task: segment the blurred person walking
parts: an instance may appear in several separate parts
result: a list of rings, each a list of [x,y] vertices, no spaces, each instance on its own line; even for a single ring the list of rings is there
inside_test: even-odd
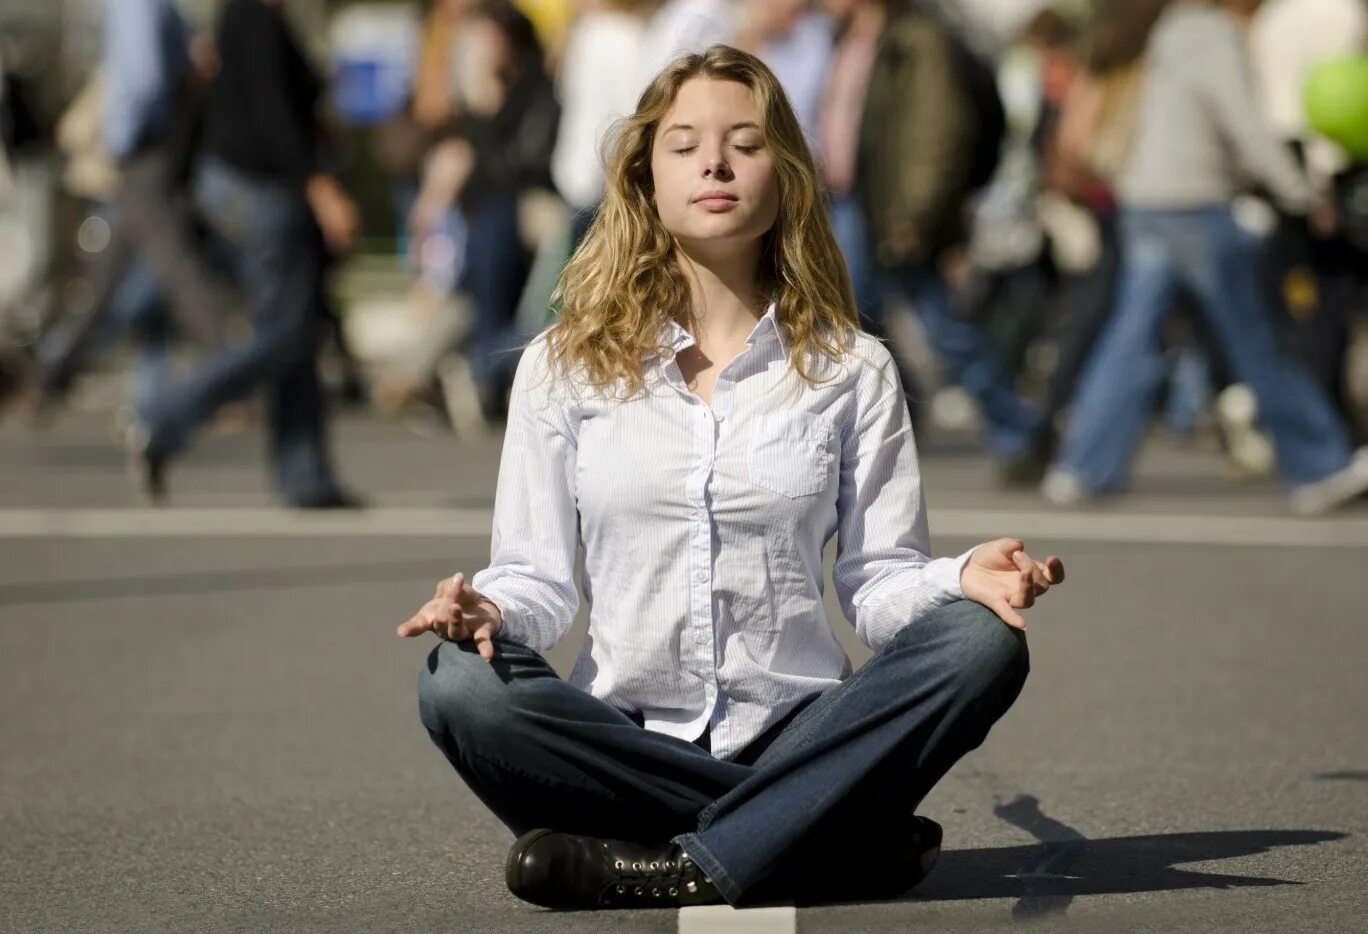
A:
[[[166,466],[187,447],[195,431],[223,405],[263,386],[268,390],[268,421],[277,492],[286,505],[301,508],[353,507],[359,503],[337,483],[327,450],[324,397],[315,360],[325,316],[325,272],[329,257],[349,250],[359,224],[356,209],[335,178],[324,169],[320,154],[319,81],[292,34],[280,0],[227,0],[221,11],[216,32],[220,69],[208,99],[203,135],[205,155],[195,180],[196,200],[208,221],[234,252],[235,273],[246,296],[253,330],[250,340],[209,357],[185,380],[173,385],[128,436],[131,462],[139,488],[153,501],[164,500]]]
[[[1122,207],[1122,271],[1116,307],[1086,365],[1058,457],[1042,484],[1043,495],[1059,505],[1123,491],[1146,426],[1163,367],[1158,348],[1158,329],[1180,283],[1192,291],[1234,376],[1251,387],[1257,401],[1259,423],[1270,432],[1294,512],[1313,515],[1333,508],[1368,490],[1368,449],[1354,452],[1345,424],[1311,376],[1280,353],[1250,239],[1236,224],[1230,207],[1245,174],[1259,180],[1289,213],[1305,214],[1313,205],[1311,188],[1290,155],[1273,137],[1253,96],[1243,25],[1260,0],[1179,1],[1166,8],[1150,38],[1133,146],[1117,186]]]
[[[558,78],[561,115],[550,167],[556,188],[573,214],[573,239],[577,242],[588,228],[602,196],[604,180],[604,150],[615,122],[631,114],[639,97],[640,57],[645,43],[650,5],[646,0],[601,0],[583,11],[571,28]]]
[[[442,581],[434,598],[396,630],[404,638],[433,632],[441,639],[419,671],[419,711],[424,728],[458,775],[516,837],[505,862],[505,881],[518,898],[552,908],[628,908],[897,896],[924,878],[940,851],[941,827],[914,810],[957,760],[979,745],[1016,699],[1029,669],[1022,610],[1064,578],[1062,561],[1031,559],[1020,540],[996,539],[955,558],[931,559],[915,441],[887,348],[860,330],[844,268],[822,209],[821,181],[797,120],[774,75],[754,56],[721,45],[671,64],[648,89],[620,136],[609,166],[603,207],[561,281],[562,315],[520,358],[500,470],[490,565],[467,582],[463,573]],[[836,535],[839,546],[834,581],[846,614],[876,656],[856,674],[832,634],[821,600],[823,548]],[[576,554],[583,546],[583,592],[592,598],[588,642],[570,679],[558,678],[542,654],[566,635],[577,612]]]
[[[1345,415],[1350,409],[1344,394],[1347,346],[1357,290],[1365,280],[1361,259],[1339,230],[1332,204],[1336,181],[1350,166],[1343,149],[1313,131],[1307,122],[1303,91],[1318,65],[1363,51],[1368,38],[1368,4],[1361,0],[1266,0],[1255,13],[1250,26],[1250,56],[1259,99],[1271,130],[1303,166],[1323,208],[1310,218],[1282,213],[1267,244],[1269,284],[1282,299],[1279,333]]]
[[[503,420],[520,347],[528,338],[517,325],[517,306],[530,269],[531,254],[519,226],[519,198],[532,189],[552,189],[551,160],[560,113],[551,82],[545,70],[541,45],[529,21],[509,0],[490,0],[469,13],[461,27],[473,59],[463,64],[470,69],[470,93],[430,154],[409,222],[415,239],[421,242],[455,203],[459,207],[467,232],[462,274],[455,287],[471,296],[475,317],[463,349],[469,375],[447,373],[444,382],[474,390],[480,416],[488,423]]]
[[[104,0],[102,68],[99,73],[104,152],[117,164],[118,178],[109,205],[110,240],[91,271],[88,290],[80,308],[73,310],[74,324],[39,358],[32,402],[40,418],[67,394],[103,333],[110,329],[110,312],[148,303],[119,301],[119,289],[142,262],[148,265],[178,332],[208,351],[219,347],[227,312],[194,226],[184,193],[192,167],[206,73],[195,74],[190,58],[191,32],[172,0]],[[140,409],[150,404],[150,388],[141,393]],[[148,373],[160,371],[155,362]]]
[[[965,244],[965,208],[971,195],[989,181],[995,169],[1006,124],[993,73],[944,22],[919,3],[891,4],[870,74],[857,147],[855,183],[878,276],[911,302],[931,345],[953,379],[976,398],[988,424],[990,448],[1008,470],[1015,459],[1030,456],[1040,423],[1040,414],[1017,394],[1011,377],[988,344],[980,328],[957,312],[946,278]]]
[[[855,187],[861,121],[869,88],[869,79],[888,18],[888,0],[823,0],[823,10],[832,22],[834,43],[818,109],[814,144],[827,193],[827,205],[833,233],[846,263],[861,324],[866,331],[885,341],[889,340],[887,310],[870,247],[865,212]],[[915,398],[917,381],[903,354],[890,345],[906,398]],[[908,404],[914,425],[921,424],[921,407]]]

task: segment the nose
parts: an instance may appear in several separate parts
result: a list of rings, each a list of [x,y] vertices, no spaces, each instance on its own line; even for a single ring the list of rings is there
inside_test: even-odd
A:
[[[730,166],[726,161],[719,158],[710,158],[705,168],[704,173],[705,178],[716,178],[722,181],[730,180],[731,176]]]

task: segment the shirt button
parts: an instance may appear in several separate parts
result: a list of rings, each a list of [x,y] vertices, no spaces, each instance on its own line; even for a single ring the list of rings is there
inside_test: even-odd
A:
[[[707,573],[703,571],[699,571],[695,573],[695,580],[699,582],[705,582],[707,579]]]

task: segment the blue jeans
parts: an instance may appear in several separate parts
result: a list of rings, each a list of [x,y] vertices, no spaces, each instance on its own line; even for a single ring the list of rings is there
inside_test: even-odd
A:
[[[867,226],[860,200],[852,195],[831,195],[828,207],[833,234],[845,260],[856,306],[864,331],[884,341],[889,341],[887,306],[883,299],[868,243]],[[914,428],[923,422],[919,384],[914,373],[894,347],[890,345],[889,349],[894,355]]]
[[[491,197],[466,209],[464,213],[468,229],[465,262],[459,288],[470,295],[474,309],[474,318],[468,346],[471,374],[486,401],[491,402],[509,389],[520,357],[520,348],[530,336],[522,334],[517,324],[517,311],[532,259],[520,237],[516,197]]]
[[[1283,478],[1290,487],[1315,481],[1348,465],[1352,452],[1349,434],[1327,397],[1306,372],[1279,352],[1257,265],[1258,252],[1223,205],[1182,211],[1126,209],[1122,217],[1122,267],[1116,307],[1085,367],[1057,465],[1076,476],[1086,489],[1101,493],[1118,492],[1127,485],[1130,467],[1150,419],[1157,391],[1168,369],[1159,346],[1159,330],[1180,284],[1193,294],[1235,379],[1248,384],[1256,396],[1260,423],[1271,435]]]
[[[895,829],[958,759],[981,744],[1021,691],[1029,666],[1025,637],[979,604],[959,600],[904,628],[886,648],[844,681],[810,698],[731,760],[719,760],[697,744],[644,729],[627,714],[560,679],[536,651],[496,638],[496,659],[484,662],[469,643],[441,643],[430,655],[418,678],[420,716],[432,739],[480,800],[517,836],[537,827],[601,837],[680,844],[732,904],[772,899],[840,896],[894,843]]]
[[[1010,458],[1025,454],[1039,438],[1043,425],[1043,414],[1017,394],[1011,377],[1001,363],[978,325],[957,313],[946,282],[932,264],[897,267],[885,272],[890,287],[900,292],[911,302],[930,344],[952,379],[976,399],[988,425],[990,447],[998,457]]]
[[[229,247],[236,276],[247,298],[253,332],[250,340],[227,348],[203,361],[189,378],[170,387],[147,416],[153,452],[168,458],[187,446],[195,429],[226,403],[242,398],[260,385],[269,389],[269,424],[278,491],[287,502],[300,502],[332,492],[336,487],[326,453],[324,399],[315,361],[323,315],[325,250],[308,205],[300,193],[283,185],[247,177],[214,160],[202,164],[195,188],[196,201],[208,222]]]

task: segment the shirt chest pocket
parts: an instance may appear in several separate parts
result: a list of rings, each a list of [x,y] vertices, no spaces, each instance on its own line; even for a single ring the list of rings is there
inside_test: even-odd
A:
[[[829,469],[833,456],[831,448],[832,426],[829,420],[820,415],[804,411],[787,411],[761,415],[753,427],[747,455],[748,476],[751,482],[791,498],[820,493],[830,484]]]

